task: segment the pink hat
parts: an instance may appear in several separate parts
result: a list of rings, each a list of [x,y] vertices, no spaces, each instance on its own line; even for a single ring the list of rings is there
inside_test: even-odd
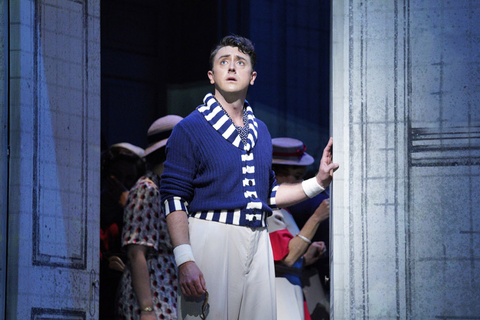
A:
[[[302,141],[296,139],[285,137],[281,137],[279,138],[273,138],[272,141],[273,150],[272,159],[272,163],[275,164],[285,165],[306,166],[310,165],[314,162],[314,158],[305,152],[306,148]]]
[[[156,120],[149,128],[147,134],[148,146],[145,150],[144,157],[161,148],[165,146],[174,126],[181,121],[183,117],[176,115],[167,115]]]

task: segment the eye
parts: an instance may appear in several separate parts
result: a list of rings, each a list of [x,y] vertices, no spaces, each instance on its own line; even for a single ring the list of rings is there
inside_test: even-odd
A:
[[[238,64],[241,66],[244,66],[245,64],[245,62],[241,60],[239,62],[238,60]]]
[[[221,63],[219,64],[223,65],[227,64],[227,61],[225,60],[223,60],[219,62]]]

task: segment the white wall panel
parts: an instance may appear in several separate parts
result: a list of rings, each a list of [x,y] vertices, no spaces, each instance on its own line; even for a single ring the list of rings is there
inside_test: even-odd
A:
[[[474,1],[346,1],[333,1],[332,78],[333,88],[332,123],[335,146],[335,159],[342,165],[335,178],[333,192],[333,319],[480,319],[478,267],[480,258],[479,174],[480,170],[480,85],[480,38],[477,26],[480,4]]]
[[[79,0],[37,0],[12,3],[10,10],[11,36],[10,114],[11,121],[10,138],[11,149],[9,199],[9,239],[7,289],[7,319],[96,319],[98,306],[98,288],[91,284],[98,278],[100,118],[99,1]]]

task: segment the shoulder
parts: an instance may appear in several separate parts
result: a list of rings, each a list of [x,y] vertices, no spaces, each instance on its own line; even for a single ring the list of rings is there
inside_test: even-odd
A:
[[[151,179],[147,176],[142,176],[142,177],[138,179],[135,185],[132,189],[132,191],[137,192],[142,192],[146,190],[154,190],[158,189],[158,187],[152,179]]]
[[[186,133],[198,130],[198,127],[205,124],[206,122],[203,116],[199,111],[195,109],[194,111],[193,111],[187,116],[183,119],[177,124],[175,126],[173,129],[172,134],[177,134]]]
[[[179,125],[183,127],[188,127],[196,124],[204,118],[202,114],[196,109],[190,113],[190,114],[180,121],[177,125]]]

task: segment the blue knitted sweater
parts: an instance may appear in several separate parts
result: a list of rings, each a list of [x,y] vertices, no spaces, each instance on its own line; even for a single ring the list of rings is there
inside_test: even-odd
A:
[[[271,208],[275,208],[275,196],[277,188],[275,177],[271,169],[272,157],[271,137],[265,124],[254,117],[251,107],[245,102],[248,118],[249,132],[248,141],[245,146],[232,122],[211,94],[207,94],[204,99],[204,105],[200,106],[175,126],[166,146],[166,159],[161,180],[161,196],[165,214],[178,210],[186,211],[190,216],[202,219],[237,225],[253,227],[266,227],[266,216],[271,214]]]

